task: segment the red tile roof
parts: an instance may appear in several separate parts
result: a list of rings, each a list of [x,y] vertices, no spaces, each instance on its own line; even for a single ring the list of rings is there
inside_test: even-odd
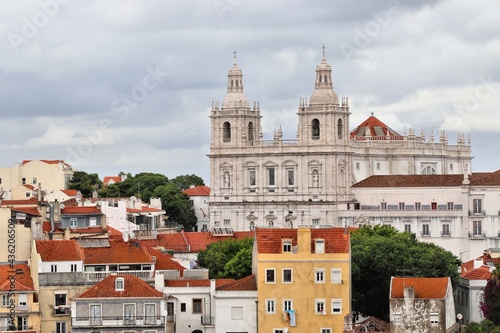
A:
[[[23,186],[32,191],[36,189],[33,185],[29,184],[24,184]]]
[[[34,216],[41,216],[41,214],[39,212],[37,207],[10,207],[11,211],[19,212],[28,214]]]
[[[468,280],[488,280],[492,277],[492,272],[490,271],[490,267],[485,265],[483,265],[475,269],[473,269],[467,272],[462,272],[461,277],[462,277]]]
[[[257,285],[255,275],[252,275],[248,276],[230,283],[225,284],[215,289],[225,291],[256,291],[257,289]]]
[[[150,247],[146,246],[146,248],[148,251],[150,255],[155,257],[155,269],[158,270],[177,270],[183,272],[184,271],[184,267],[176,261],[172,259],[173,257],[172,255],[164,253]],[[182,272],[181,274],[182,277]]]
[[[113,183],[120,183],[122,181],[121,176],[105,176],[103,179],[103,184],[108,185],[110,181],[113,181]]]
[[[79,214],[77,215],[86,214],[93,214],[91,215],[97,214],[101,214],[101,213],[100,209],[95,206],[77,207],[79,206],[75,207],[65,207],[65,208],[61,210],[61,214]]]
[[[391,285],[390,298],[404,298],[404,287],[414,287],[415,298],[430,299],[443,299],[446,297],[446,293],[449,281],[449,277],[431,278],[404,278],[392,277],[391,281]]]
[[[161,209],[153,208],[145,206],[144,206],[140,208],[142,209],[127,208],[127,213],[145,213],[150,212],[161,213],[165,213],[165,211]]]
[[[189,196],[209,196],[210,194],[210,188],[206,186],[197,186],[192,188],[191,188],[181,191],[184,193]]]
[[[392,140],[396,139],[401,140],[404,138],[399,134],[393,130],[377,118],[372,115],[354,129],[350,134],[350,138],[359,140],[364,138],[368,136],[373,137],[386,137],[388,133]]]
[[[62,163],[66,166],[71,166],[63,161],[65,160],[38,160],[39,161],[43,162],[47,164],[57,164]],[[23,160],[22,163],[22,165],[24,165],[30,162],[32,162],[32,160]],[[36,161],[38,161],[37,160],[33,160]]]
[[[83,252],[79,247],[78,244],[75,240],[39,240],[35,241],[37,252],[40,254],[42,261],[52,262],[55,261],[79,261],[84,259]]]
[[[67,190],[62,190],[60,191],[67,195],[71,197],[75,197],[77,195],[78,191],[75,189],[71,189]]]
[[[110,275],[105,278],[84,292],[72,298],[75,300],[91,298],[159,298],[157,297],[163,298],[163,293],[157,290],[139,278],[138,278],[133,275]],[[124,290],[116,290],[115,282],[117,278],[123,278],[124,282]]]
[[[284,229],[262,228],[257,228],[256,231],[258,253],[282,253],[282,239],[291,239],[293,246],[297,245],[297,229]],[[349,233],[345,233],[343,228],[327,228],[321,229],[311,228],[311,250],[314,250],[315,239],[325,239],[325,253],[349,253]]]
[[[210,279],[183,279],[179,280],[165,280],[165,287],[209,287],[210,285]],[[226,284],[235,282],[235,280],[233,279],[216,279],[216,288],[220,287]]]
[[[32,197],[28,199],[18,200],[2,200],[1,204],[2,206],[17,205],[37,205],[38,203],[38,202],[37,198],[33,197]]]
[[[15,291],[35,291],[33,281],[31,277],[29,265],[25,264],[15,264],[12,268],[8,265],[0,265],[0,291],[4,292],[12,290],[10,277],[8,276],[15,275]],[[22,271],[22,273],[17,273],[18,271]]]
[[[126,243],[119,239],[109,239],[110,247],[83,248],[84,258],[85,258],[84,262],[85,264],[124,263],[152,263],[153,261],[147,250],[138,242],[128,242]]]
[[[449,174],[447,175],[379,175],[371,176],[353,185],[354,188],[379,187],[383,188],[390,187],[446,187],[450,186],[461,187],[464,180],[464,175],[458,174]],[[500,185],[500,170],[489,173],[473,173],[469,176],[470,186],[496,186]]]

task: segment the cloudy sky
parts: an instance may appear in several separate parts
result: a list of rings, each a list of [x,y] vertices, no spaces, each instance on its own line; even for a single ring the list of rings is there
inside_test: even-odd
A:
[[[260,101],[264,138],[271,139],[275,128],[282,125],[285,138],[295,138],[299,97],[309,97],[313,90],[316,66],[321,60],[322,44],[326,46],[327,59],[333,70],[334,88],[340,97],[349,96],[352,129],[372,113],[401,134],[407,128],[424,129],[426,134],[446,130],[450,143],[456,143],[457,133],[471,133],[474,171],[492,171],[500,169],[500,82],[500,2],[493,0],[475,2],[468,0],[365,0],[308,1],[206,0],[179,1],[163,0],[46,0],[34,1],[2,0],[0,4],[0,167],[9,167],[25,159],[63,159],[78,169],[104,177],[124,172],[157,172],[170,177],[195,173],[209,183],[209,171],[210,109],[212,101],[222,100],[226,92],[227,71],[233,60],[233,51],[237,51],[238,64],[244,71],[245,93],[250,102]]]

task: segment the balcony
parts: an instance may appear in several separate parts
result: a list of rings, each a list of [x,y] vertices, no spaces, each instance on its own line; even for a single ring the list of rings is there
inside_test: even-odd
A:
[[[431,236],[430,232],[426,232],[422,231],[420,233],[422,238],[423,237],[431,237]]]
[[[129,271],[104,271],[90,272],[88,271],[84,272],[86,275],[89,281],[100,281],[108,276],[112,274],[129,275],[133,275],[141,279],[152,279],[154,276],[154,272],[149,270],[131,270]]]
[[[165,316],[135,316],[131,317],[125,316],[110,316],[92,317],[84,316],[82,317],[72,317],[72,327],[133,327],[140,327],[165,326]]]
[[[469,239],[482,239],[486,238],[486,234],[484,233],[473,233],[469,232],[468,235]]]
[[[52,314],[53,315],[59,316],[70,315],[71,313],[71,307],[68,303],[68,305],[55,305],[49,304],[49,307],[53,309]]]
[[[202,315],[201,318],[201,324],[203,325],[210,326],[214,326],[215,324],[215,317],[213,316],[206,315]]]
[[[442,231],[441,233],[441,237],[451,237],[451,233],[448,231]]]
[[[485,210],[469,210],[469,216],[485,216],[486,214]]]
[[[7,326],[0,326],[0,332],[15,331],[15,332],[30,331],[34,331],[34,328],[31,326],[22,326],[11,325]]]

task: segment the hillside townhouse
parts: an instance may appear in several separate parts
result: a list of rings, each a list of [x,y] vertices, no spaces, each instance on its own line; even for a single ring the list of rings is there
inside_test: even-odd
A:
[[[323,228],[313,229],[309,228],[287,229],[257,228],[253,251],[253,273],[255,274],[258,292],[258,332],[282,333],[292,330],[326,333],[352,331],[351,306],[351,266],[349,233],[343,228]]]
[[[210,226],[209,207],[209,202],[210,188],[206,186],[192,186],[192,187],[183,191],[183,193],[189,196],[191,204],[192,204],[196,215],[197,221],[196,227],[194,231],[207,231]],[[214,227],[218,227],[216,224]]]
[[[480,304],[483,293],[483,289],[492,275],[492,271],[500,264],[500,249],[487,249],[483,255],[469,261],[462,263],[461,270],[460,281],[455,290],[455,300],[456,312],[462,314],[462,324],[466,325],[470,322],[480,322],[484,319],[480,310]]]
[[[27,195],[36,197],[36,193],[40,186],[43,191],[47,193],[69,188],[69,182],[73,175],[74,168],[62,160],[25,160],[20,163],[16,163],[14,167],[8,168],[0,168],[0,198],[9,199],[25,199]]]
[[[142,280],[132,275],[124,275],[114,274],[108,276],[80,294],[71,298],[71,331],[76,333],[105,332],[126,332],[164,333],[166,324],[165,315],[165,299],[163,293],[157,290]]]
[[[0,294],[1,298],[0,313],[0,332],[16,331],[17,332],[36,333],[41,332],[40,327],[40,315],[38,297],[31,275],[30,268],[26,263],[21,263],[11,265],[9,264],[0,265]]]
[[[458,332],[459,327],[456,318],[451,282],[449,277],[435,278],[420,278],[392,277],[390,288],[390,329],[391,333],[401,333],[405,332],[422,333],[439,333]]]

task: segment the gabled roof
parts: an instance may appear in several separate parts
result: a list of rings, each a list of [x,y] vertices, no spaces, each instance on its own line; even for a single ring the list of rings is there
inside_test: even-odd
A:
[[[461,187],[464,180],[464,175],[458,174],[439,175],[435,174],[433,175],[377,175],[371,176],[351,186],[355,188],[382,187],[380,188],[395,187]],[[471,186],[500,186],[500,170],[488,173],[473,173],[467,177]]]
[[[350,139],[362,139],[366,137],[385,137],[389,136],[392,140],[396,139],[401,140],[404,138],[399,134],[393,130],[377,118],[372,115],[355,128],[350,134]]]
[[[95,247],[82,249],[84,254],[84,262],[85,264],[124,263],[152,263],[153,261],[147,250],[138,242],[123,242],[123,240],[110,238],[109,241],[110,247]]]
[[[11,211],[19,212],[28,214],[34,216],[41,216],[41,214],[39,212],[37,207],[27,207],[23,206],[25,207],[10,207]]]
[[[411,278],[391,277],[391,285],[390,298],[404,298],[404,291],[405,287],[413,287],[415,298],[430,299],[445,299],[449,281],[449,277],[427,278]]]
[[[15,275],[15,291],[35,291],[33,281],[31,277],[29,265],[25,264],[15,264],[11,269],[10,264],[6,265],[0,265],[0,292],[12,291],[11,281],[9,276]]]
[[[183,279],[179,280],[165,280],[165,287],[209,287],[210,285],[210,279]],[[229,283],[232,283],[236,281],[233,279],[216,279],[216,288],[220,287]]]
[[[98,214],[102,214],[100,210],[100,209],[95,206],[84,206],[80,207],[78,206],[74,207],[73,206],[69,207],[65,207],[64,209],[61,209],[61,214],[64,215],[68,215],[73,214],[77,215],[88,214],[93,215]]]
[[[78,192],[76,189],[70,189],[66,190],[62,190],[60,191],[67,195],[71,197],[76,197],[76,196]]]
[[[217,290],[222,291],[256,291],[257,289],[257,285],[255,275],[251,275],[241,279],[228,283],[216,288]]]
[[[479,267],[471,270],[467,272],[462,272],[461,277],[466,279],[469,280],[488,280],[492,277],[491,267],[484,265],[483,265]]]
[[[22,163],[22,165],[24,165],[30,162],[34,161],[38,161],[43,162],[47,164],[56,164],[63,163],[64,165],[69,167],[70,165],[64,162],[64,160],[23,160]]]
[[[292,239],[292,246],[297,245],[297,233],[298,229],[286,229],[264,228],[256,228],[257,248],[258,253],[282,253],[282,239]],[[325,243],[325,253],[349,253],[349,233],[345,233],[343,228],[320,228],[322,229],[311,228],[311,249],[314,248],[315,239],[324,239]]]
[[[355,333],[372,332],[385,332],[389,333],[390,331],[390,325],[389,323],[375,317],[371,316],[355,324],[354,331]]]
[[[139,278],[138,278],[133,275],[110,275],[105,278],[82,293],[72,298],[74,300],[93,298],[154,298],[163,297],[163,293],[157,290]],[[116,290],[115,282],[118,277],[124,280],[124,290]]]
[[[24,184],[23,186],[32,191],[35,190],[37,189],[32,185],[30,184]]]
[[[177,270],[183,272],[185,268],[180,264],[176,261],[172,259],[173,257],[172,255],[164,253],[161,252],[148,246],[145,247],[148,251],[150,255],[155,257],[155,268],[157,271],[160,270]]]
[[[17,205],[37,205],[38,203],[38,201],[36,197],[32,197],[28,199],[18,200],[2,200],[1,204],[2,206]]]
[[[61,261],[80,261],[84,259],[83,253],[75,240],[37,240],[35,241],[37,253],[39,253],[41,257],[42,261],[50,262]]]
[[[111,180],[112,182],[113,183],[120,183],[122,180],[121,176],[105,176],[103,179],[103,184],[109,184]]]
[[[181,191],[184,193],[189,196],[209,196],[210,194],[210,188],[206,186],[197,186]]]

